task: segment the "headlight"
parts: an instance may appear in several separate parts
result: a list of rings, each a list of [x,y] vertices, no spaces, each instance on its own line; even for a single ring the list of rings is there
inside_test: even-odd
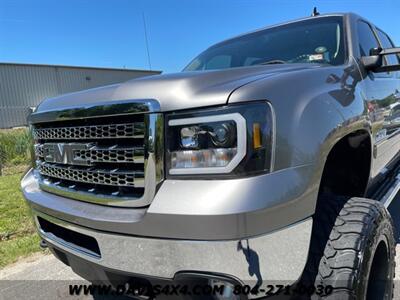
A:
[[[270,105],[264,101],[241,105],[235,105],[201,111],[171,114],[167,116],[166,152],[168,175],[206,174],[245,175],[261,172],[270,171],[273,159],[273,117]]]

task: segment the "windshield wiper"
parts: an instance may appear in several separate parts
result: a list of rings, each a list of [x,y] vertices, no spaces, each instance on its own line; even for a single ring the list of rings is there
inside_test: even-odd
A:
[[[269,61],[258,63],[260,65],[277,64],[285,64],[286,62],[287,61],[279,60],[271,60]]]

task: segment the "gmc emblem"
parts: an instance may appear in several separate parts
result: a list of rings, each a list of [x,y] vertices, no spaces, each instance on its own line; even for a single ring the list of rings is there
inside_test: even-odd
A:
[[[43,147],[44,160],[47,162],[60,164],[73,165],[80,165],[89,166],[91,165],[90,161],[84,159],[76,155],[76,152],[84,150],[88,150],[94,146],[93,144],[89,144],[59,143],[45,143]]]

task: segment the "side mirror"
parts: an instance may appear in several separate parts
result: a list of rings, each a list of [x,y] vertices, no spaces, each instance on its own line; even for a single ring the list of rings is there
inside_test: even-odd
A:
[[[361,57],[361,63],[364,67],[366,70],[375,72],[379,73],[380,72],[387,72],[400,71],[400,64],[390,65],[383,66],[383,56],[388,55],[396,55],[400,54],[400,48],[389,48],[385,49],[379,48],[374,48],[370,50],[370,55],[368,56]]]

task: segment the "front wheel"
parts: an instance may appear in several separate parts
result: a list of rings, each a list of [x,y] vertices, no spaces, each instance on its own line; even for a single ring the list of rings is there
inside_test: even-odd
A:
[[[395,267],[395,242],[393,225],[390,215],[384,206],[377,201],[361,198],[352,198],[348,200],[343,197],[333,197],[325,202],[320,200],[321,207],[317,208],[313,229],[313,236],[310,247],[310,254],[308,268],[308,276],[312,276],[315,285],[330,286],[332,292],[327,295],[312,297],[332,300],[337,299],[359,299],[376,300],[393,298],[393,283]]]

